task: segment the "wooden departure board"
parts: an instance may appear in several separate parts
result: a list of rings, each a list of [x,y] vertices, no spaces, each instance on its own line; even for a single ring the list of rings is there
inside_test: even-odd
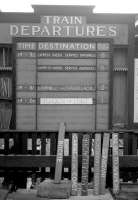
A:
[[[76,131],[80,130],[89,131],[96,129],[107,129],[109,125],[109,96],[110,68],[111,70],[110,61],[110,42],[93,41],[83,42],[54,42],[50,41],[42,42],[41,39],[34,42],[30,40],[23,42],[16,42],[16,104],[16,125],[17,129],[25,129],[52,130],[57,131],[59,122],[64,120],[66,123],[66,129]]]

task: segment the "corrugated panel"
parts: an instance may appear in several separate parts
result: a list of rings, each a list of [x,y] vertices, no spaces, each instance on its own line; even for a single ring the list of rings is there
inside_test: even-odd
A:
[[[124,125],[127,121],[128,113],[128,107],[127,89],[127,74],[123,72],[117,72],[114,74],[113,85],[113,123],[124,123]]]

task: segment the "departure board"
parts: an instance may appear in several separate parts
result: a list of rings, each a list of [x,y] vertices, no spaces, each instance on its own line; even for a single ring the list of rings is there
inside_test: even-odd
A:
[[[24,42],[20,41],[15,43],[16,47],[16,129],[37,130],[58,130],[59,123],[63,121],[66,123],[66,129],[76,131],[80,130],[88,131],[96,129],[107,129],[109,125],[109,80],[111,67],[110,62],[111,58],[110,54],[110,42],[101,42],[95,41],[91,42],[42,42],[38,40],[33,42]]]

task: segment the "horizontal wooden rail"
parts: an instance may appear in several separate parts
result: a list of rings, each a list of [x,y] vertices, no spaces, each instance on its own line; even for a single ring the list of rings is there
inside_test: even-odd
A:
[[[118,134],[122,134],[129,133],[138,134],[138,130],[136,129],[124,129],[114,128],[116,129],[106,130],[100,130],[102,129],[89,131],[86,132],[86,131],[79,130],[65,131],[70,134],[75,133],[79,133],[77,134],[84,133],[90,134],[97,133],[104,133],[104,132],[112,134],[115,132],[120,133]],[[49,131],[47,130],[26,130],[28,131],[24,130],[14,130],[10,129],[12,130],[7,129],[9,130],[5,129],[1,129],[0,132],[3,133],[8,133],[6,132],[11,133],[48,133],[46,134],[53,133],[57,133],[58,135],[58,132],[54,130]]]
[[[47,156],[43,155],[0,155],[0,168],[20,167],[55,167],[56,159],[56,155]],[[132,155],[125,155],[123,156],[119,156],[120,169],[121,168],[138,168],[138,156]],[[63,162],[63,166],[66,167],[71,167],[71,156],[64,156]],[[94,162],[94,157],[92,156],[90,156],[89,165],[92,166],[93,166]],[[108,167],[112,167],[112,156],[109,156]],[[82,157],[80,154],[78,157],[78,165],[81,166]]]

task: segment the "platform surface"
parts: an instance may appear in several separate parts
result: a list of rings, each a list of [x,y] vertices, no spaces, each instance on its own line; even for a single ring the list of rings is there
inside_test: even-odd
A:
[[[40,198],[36,196],[36,190],[32,190],[28,191],[24,190],[19,190],[16,192],[8,195],[8,196],[7,200],[31,200],[29,199],[34,200],[45,200],[48,198]],[[108,190],[106,190],[106,194],[104,195],[99,195],[95,196],[93,195],[93,191],[94,190],[90,189],[88,191],[88,196],[80,196],[78,193],[78,196],[72,196],[68,199],[71,200],[113,200],[113,197],[112,196]],[[53,200],[55,200],[54,198]]]

